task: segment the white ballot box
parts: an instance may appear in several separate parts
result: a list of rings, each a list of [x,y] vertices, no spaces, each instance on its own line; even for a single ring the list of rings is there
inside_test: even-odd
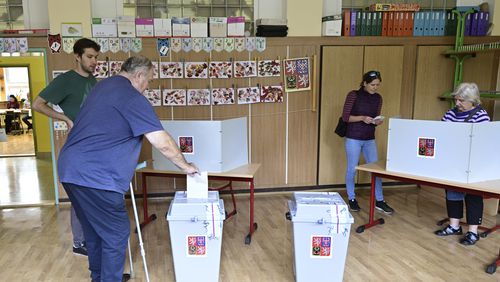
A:
[[[171,203],[165,219],[168,221],[175,275],[175,281],[180,282],[204,281],[211,282],[215,282],[219,281],[219,272],[222,241],[223,223],[225,216],[224,204],[217,191],[210,191],[207,199],[195,199],[187,198],[187,193],[184,191],[177,191]]]
[[[351,225],[354,221],[350,213],[346,204],[338,193],[334,192],[294,192],[294,200],[288,201],[289,212],[286,218],[291,220],[293,224],[294,272],[296,282],[306,282],[311,281],[322,282],[342,281],[343,277],[346,256],[347,252]]]
[[[389,124],[386,167],[387,170],[397,172],[452,181],[468,183],[491,180],[500,178],[500,158],[491,153],[500,142],[500,122],[467,123],[400,119],[390,119]]]
[[[206,120],[195,121],[189,120],[176,121],[166,120],[161,121],[164,128],[174,139],[177,143],[187,161],[195,163],[202,171],[217,172],[223,172],[248,164],[248,150],[247,117],[224,120],[216,120],[212,121]],[[157,170],[179,170],[174,164],[163,156],[157,149],[153,148],[153,167]]]

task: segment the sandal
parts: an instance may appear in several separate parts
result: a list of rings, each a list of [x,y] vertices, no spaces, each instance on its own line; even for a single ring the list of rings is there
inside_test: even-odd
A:
[[[466,245],[474,245],[480,239],[478,235],[474,233],[469,231],[465,235],[460,241],[461,244]]]

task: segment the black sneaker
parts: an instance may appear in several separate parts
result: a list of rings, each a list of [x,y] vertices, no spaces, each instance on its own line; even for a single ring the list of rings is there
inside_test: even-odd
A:
[[[480,239],[478,235],[478,234],[468,231],[462,239],[460,239],[460,243],[464,245],[474,245]]]
[[[360,208],[356,199],[353,199],[348,201],[349,207],[351,211],[358,212],[360,211]]]
[[[457,235],[462,235],[462,227],[457,228],[459,229],[455,229],[450,225],[449,224],[446,228],[439,230],[435,231],[435,234],[439,236]]]
[[[385,201],[376,201],[376,205],[375,208],[380,211],[384,212],[386,214],[392,214],[394,211],[394,209],[389,206]]]
[[[73,253],[77,255],[88,256],[88,254],[87,249],[85,245],[81,245],[83,246],[77,247],[73,246]]]

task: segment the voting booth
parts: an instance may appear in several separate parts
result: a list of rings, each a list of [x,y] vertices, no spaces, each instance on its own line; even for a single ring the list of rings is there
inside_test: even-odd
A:
[[[491,180],[500,178],[499,174],[500,168],[500,158],[495,154],[491,154],[492,150],[497,147],[500,142],[500,122],[467,123],[400,119],[390,119],[389,123],[386,168],[389,171],[404,173],[458,182],[469,183]]]
[[[318,281],[317,282],[323,281],[327,282],[337,281],[341,282],[343,278],[345,263],[347,252],[351,225],[354,221],[352,215],[348,212],[348,207],[340,195],[335,192],[295,192],[293,200],[288,201],[289,212],[287,214],[287,219],[291,220],[293,225],[294,271],[296,282]]]
[[[165,130],[173,137],[187,161],[195,163],[201,170],[213,172],[223,172],[248,164],[248,146],[247,117],[223,120],[215,120],[211,121],[207,120],[198,121],[188,120],[162,120],[161,122]],[[179,170],[173,163],[168,160],[155,148],[153,148],[152,155],[154,160],[153,165],[154,169],[159,170]]]
[[[168,221],[175,275],[176,282],[207,281],[215,282],[219,281],[219,274],[223,227],[223,222],[225,218],[224,204],[217,191],[208,191],[208,198],[189,198],[187,191],[178,191],[170,205],[169,209],[166,215],[166,220]]]

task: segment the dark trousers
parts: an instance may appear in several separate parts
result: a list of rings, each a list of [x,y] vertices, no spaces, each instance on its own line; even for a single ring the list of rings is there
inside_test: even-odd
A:
[[[484,205],[483,204],[483,198],[477,195],[465,194],[466,216],[466,220],[469,225],[480,225],[482,222],[482,217]],[[464,201],[462,200],[455,201],[446,199],[446,204],[449,218],[456,218],[461,219],[463,216],[463,211]]]
[[[25,115],[22,119],[25,124],[27,125],[28,129],[32,129],[32,124],[29,120],[33,119],[32,118],[31,116]]]
[[[130,225],[123,195],[119,193],[115,192],[91,188],[68,183],[62,183],[64,188],[68,195],[82,226],[86,242],[88,253],[89,266],[92,281],[101,282],[121,282],[124,269],[126,248],[130,232]]]

